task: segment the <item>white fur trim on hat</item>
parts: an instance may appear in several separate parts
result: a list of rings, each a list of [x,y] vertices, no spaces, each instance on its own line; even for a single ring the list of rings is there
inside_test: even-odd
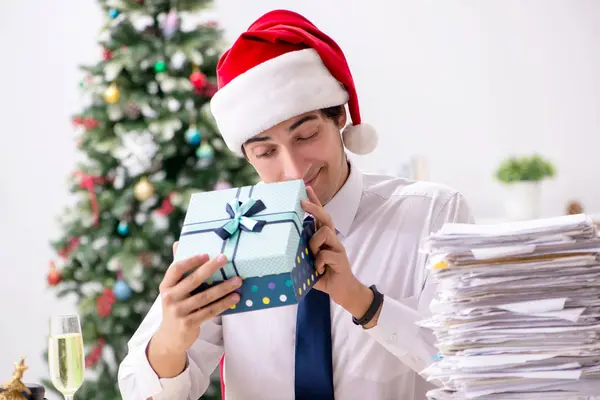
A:
[[[378,143],[378,136],[376,130],[371,125],[364,123],[357,125],[349,125],[344,128],[342,132],[342,137],[344,145],[351,152],[358,155],[364,155],[374,151]]]
[[[326,68],[315,49],[305,49],[297,51],[289,52],[258,65],[238,76],[216,92],[211,101],[211,110],[223,139],[229,148],[238,155],[242,155],[242,145],[248,139],[288,119],[306,112],[347,103],[349,96],[342,84],[337,81]]]

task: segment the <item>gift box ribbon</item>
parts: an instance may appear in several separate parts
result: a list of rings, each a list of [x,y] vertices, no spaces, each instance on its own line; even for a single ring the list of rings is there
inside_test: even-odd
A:
[[[262,200],[251,198],[254,187],[251,185],[247,200],[239,201],[242,188],[238,188],[235,198],[226,204],[225,209],[230,218],[224,218],[188,224],[184,226],[181,235],[192,235],[213,232],[223,239],[221,252],[227,256],[229,263],[220,270],[223,280],[234,275],[240,276],[235,264],[235,260],[242,232],[260,233],[265,225],[280,223],[292,223],[300,237],[302,224],[301,218],[293,211],[275,212],[255,215],[269,209]]]
[[[260,232],[265,224],[265,221],[261,220],[251,219],[250,217],[266,209],[266,207],[261,200],[249,199],[243,202],[239,201],[237,198],[227,203],[226,208],[226,212],[231,216],[231,220],[221,227],[215,230],[215,233],[224,240],[229,238],[241,229],[248,232]]]

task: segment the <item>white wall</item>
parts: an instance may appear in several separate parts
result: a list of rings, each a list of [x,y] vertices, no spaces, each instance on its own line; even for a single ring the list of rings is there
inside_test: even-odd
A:
[[[600,189],[595,168],[600,145],[600,79],[596,78],[600,67],[600,2],[590,0],[574,2],[549,0],[443,1],[370,1],[368,8],[365,1],[219,0],[217,12],[231,40],[263,12],[278,7],[301,11],[337,40],[345,51],[358,87],[364,119],[379,128],[382,146],[374,155],[358,160],[366,169],[392,168],[397,161],[418,153],[427,156],[431,178],[461,189],[468,197],[477,216],[485,218],[500,216],[504,189],[491,179],[494,168],[506,154],[539,151],[555,161],[560,176],[544,185],[543,210],[545,215],[561,213],[567,200],[579,197],[590,211],[600,212]],[[64,0],[51,2],[4,0],[0,17],[0,127],[0,272],[0,382],[12,374],[12,363],[22,355],[28,356],[27,380],[36,381],[47,373],[42,357],[49,314],[70,310],[71,305],[56,301],[51,293],[45,293],[45,275],[51,253],[46,241],[55,230],[53,220],[69,196],[63,182],[76,160],[69,115],[78,110],[78,64],[99,58],[102,52],[95,44],[102,17],[93,1]]]

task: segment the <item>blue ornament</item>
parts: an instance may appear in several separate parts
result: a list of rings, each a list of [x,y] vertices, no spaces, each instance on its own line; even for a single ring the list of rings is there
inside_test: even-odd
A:
[[[186,131],[185,136],[187,143],[193,146],[198,146],[201,142],[201,136],[200,132],[197,128],[193,127],[191,127]]]
[[[214,155],[214,151],[213,148],[207,143],[205,142],[197,149],[196,154],[198,158],[206,160],[208,159],[212,159]]]
[[[119,10],[115,9],[111,9],[109,12],[109,16],[113,19],[118,18],[116,17],[120,14]]]
[[[121,280],[118,280],[114,286],[113,289],[113,293],[117,299],[122,301],[126,300],[132,295],[132,291],[125,281]]]
[[[129,226],[127,222],[123,221],[121,221],[118,226],[117,228],[118,232],[121,236],[125,236],[128,235],[129,231]]]

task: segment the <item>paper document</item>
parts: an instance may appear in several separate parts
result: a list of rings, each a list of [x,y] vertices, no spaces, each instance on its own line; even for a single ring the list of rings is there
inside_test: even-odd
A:
[[[439,355],[422,373],[429,381],[441,382],[443,386],[426,394],[430,400],[497,399],[600,399],[600,240],[597,229],[589,216],[580,214],[553,218],[493,225],[447,224],[427,239],[423,250],[429,255],[427,267],[436,287],[436,298],[430,305],[431,317],[417,324],[434,332]]]

